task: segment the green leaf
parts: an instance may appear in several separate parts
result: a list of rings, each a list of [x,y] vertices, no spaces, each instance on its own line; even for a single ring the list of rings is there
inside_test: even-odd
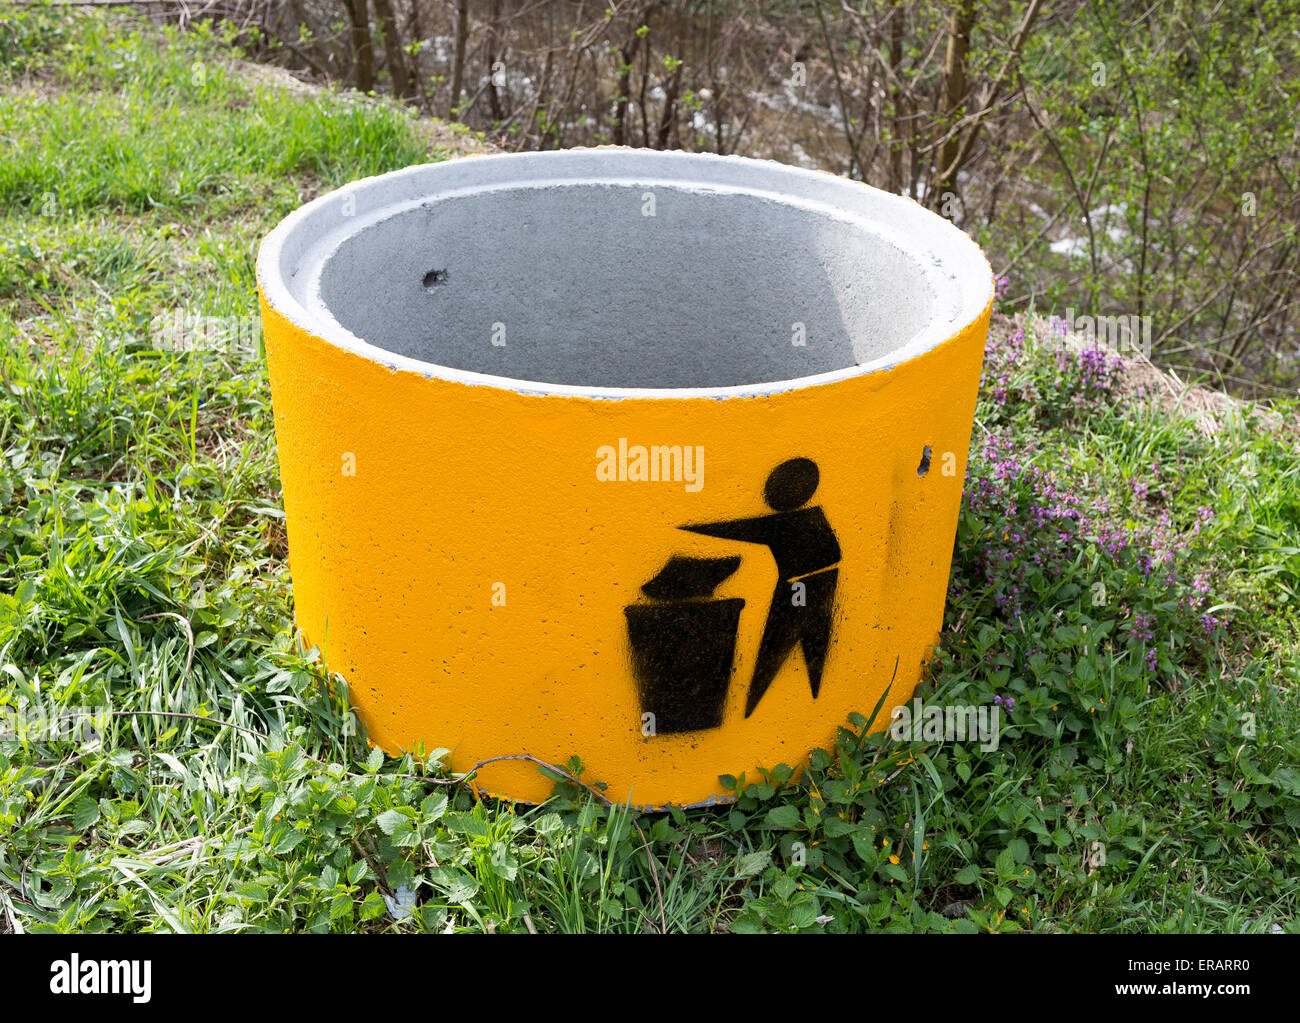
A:
[[[751,852],[740,856],[737,862],[736,876],[739,880],[753,877],[761,873],[771,862],[771,851],[765,849]]]
[[[349,884],[356,885],[371,876],[371,872],[367,863],[363,860],[357,860],[348,867],[346,875]]]
[[[428,822],[433,822],[442,818],[448,803],[447,796],[443,793],[434,793],[424,799],[421,804],[421,815]]]
[[[271,852],[278,856],[290,852],[307,838],[304,832],[290,829],[284,832],[274,841],[271,847]]]
[[[380,829],[387,835],[392,836],[397,828],[402,825],[410,826],[409,817],[399,809],[390,809],[380,814],[376,821]]]
[[[766,821],[769,827],[780,829],[789,829],[797,826],[800,820],[798,809],[791,805],[782,805],[771,808],[766,816]]]
[[[482,838],[488,838],[490,831],[487,823],[471,813],[457,812],[446,816],[446,828],[453,833]]]
[[[82,796],[74,803],[72,809],[72,817],[73,829],[77,831],[85,831],[100,818],[100,810],[97,802],[91,798]]]
[[[563,830],[563,819],[557,814],[552,812],[544,815],[537,819],[533,825],[534,829],[541,835],[550,835]]]
[[[1273,782],[1290,794],[1300,796],[1300,770],[1288,767],[1282,767],[1275,771],[1272,777]]]
[[[358,920],[369,920],[381,915],[386,911],[382,896],[379,892],[371,892],[366,896],[358,910]]]
[[[341,893],[332,900],[330,907],[330,917],[331,921],[347,916],[351,915],[353,900],[349,894],[345,893]]]
[[[820,912],[820,907],[816,898],[810,896],[805,900],[798,902],[792,908],[790,914],[790,922],[795,926],[801,929],[814,926],[816,918]]]
[[[895,864],[887,860],[881,868],[888,876],[901,883],[910,883],[912,879],[900,864]]]
[[[763,934],[764,930],[761,919],[758,915],[752,912],[747,912],[733,921],[729,928],[730,933],[737,934]]]
[[[418,845],[421,839],[421,834],[411,821],[405,819],[395,827],[391,836],[392,843],[399,848],[412,848]]]
[[[460,876],[453,880],[445,889],[445,894],[448,901],[460,904],[468,903],[480,889],[477,881],[466,876]]]
[[[514,881],[518,872],[518,861],[510,855],[504,847],[494,852],[491,863],[491,868],[494,875],[507,881]]]

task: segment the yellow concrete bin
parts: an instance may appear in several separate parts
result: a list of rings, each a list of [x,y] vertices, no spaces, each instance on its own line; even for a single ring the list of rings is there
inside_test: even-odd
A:
[[[263,243],[257,266],[283,484],[297,625],[344,679],[371,740],[390,753],[446,748],[457,772],[495,755],[523,753],[557,764],[577,754],[611,797],[643,807],[703,804],[726,796],[718,776],[803,760],[855,712],[869,713],[894,678],[887,708],[909,699],[940,628],[993,285],[988,263],[969,237],[909,200],[826,174],[741,158],[604,148],[462,159],[360,180],[291,214]],[[533,803],[547,798],[551,783],[529,764],[509,761],[482,769],[483,791]]]

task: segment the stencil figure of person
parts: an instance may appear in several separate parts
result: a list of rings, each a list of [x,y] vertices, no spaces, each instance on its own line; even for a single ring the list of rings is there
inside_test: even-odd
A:
[[[841,550],[821,506],[804,507],[816,491],[819,481],[819,469],[809,458],[794,458],[781,463],[768,475],[764,497],[774,513],[749,518],[681,526],[683,530],[719,538],[764,545],[771,549],[780,577],[773,596],[748,693],[745,717],[752,713],[796,644],[801,644],[814,699],[818,696],[822,672],[829,647],[833,608]]]

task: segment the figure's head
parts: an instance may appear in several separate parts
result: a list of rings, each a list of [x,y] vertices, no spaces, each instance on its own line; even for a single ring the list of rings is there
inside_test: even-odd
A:
[[[810,459],[800,457],[788,460],[780,464],[770,474],[765,485],[765,498],[768,505],[776,511],[790,511],[798,508],[807,502],[816,491],[819,481],[819,472],[816,464]]]

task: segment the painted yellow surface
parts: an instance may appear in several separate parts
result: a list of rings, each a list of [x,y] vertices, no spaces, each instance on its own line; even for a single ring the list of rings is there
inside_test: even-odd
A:
[[[395,372],[305,333],[262,302],[282,477],[297,624],[331,669],[345,676],[371,741],[389,753],[446,747],[455,772],[495,755],[526,753],[555,764],[580,755],[588,778],[608,783],[608,796],[640,806],[688,805],[726,796],[717,776],[803,761],[812,748],[828,746],[853,710],[867,715],[896,675],[885,711],[910,699],[940,628],[989,311],[932,351],[887,371],[760,397],[610,400],[534,395]],[[647,736],[632,672],[625,609],[672,555],[743,558],[715,595],[745,598],[723,724],[712,730]],[[768,548],[683,532],[680,525],[764,514],[764,483],[774,466],[797,455],[817,462],[821,482],[811,502],[822,507],[842,549],[830,647],[818,697],[813,699],[801,650],[792,653],[749,718],[745,695],[778,573]],[[688,445],[703,449],[703,484],[601,481],[598,452],[624,438],[628,445]],[[483,791],[533,803],[546,799],[552,785],[530,764],[489,765],[479,775]],[[933,450],[928,473],[917,475],[926,446]]]

